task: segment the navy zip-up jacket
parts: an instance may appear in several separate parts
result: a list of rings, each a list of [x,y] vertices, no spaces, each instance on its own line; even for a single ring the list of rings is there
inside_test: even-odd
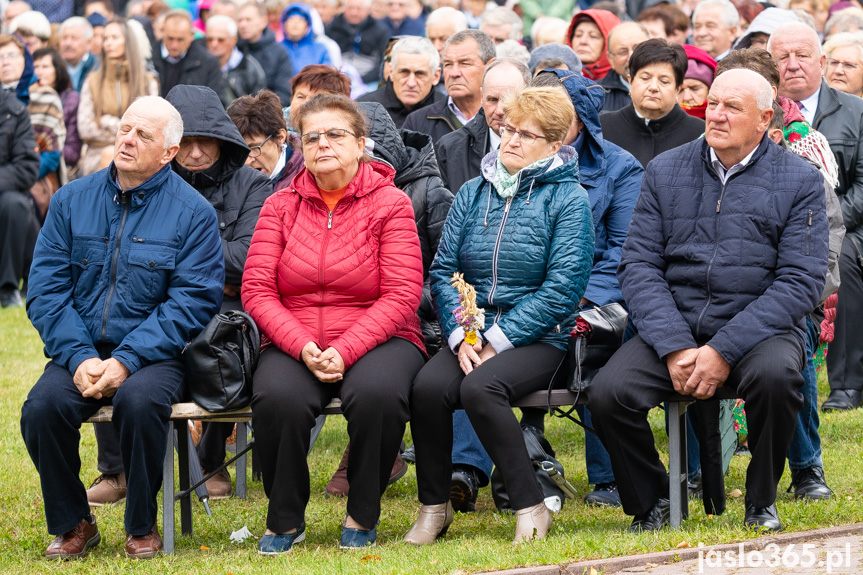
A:
[[[748,164],[723,184],[710,163],[708,142],[698,140],[663,153],[648,164],[618,272],[621,288],[640,336],[662,357],[677,350],[709,344],[733,367],[759,343],[775,335],[793,332],[802,344],[805,316],[818,305],[827,272],[829,234],[822,175],[805,160],[777,146],[765,135]]]
[[[178,357],[184,347],[220,309],[224,279],[224,261],[215,210],[204,198],[166,165],[140,186],[123,192],[115,182],[114,165],[64,186],[55,194],[37,242],[30,274],[26,313],[45,344],[46,354],[73,374],[84,360],[98,356],[97,347],[115,347],[111,355],[133,372],[150,363]]]

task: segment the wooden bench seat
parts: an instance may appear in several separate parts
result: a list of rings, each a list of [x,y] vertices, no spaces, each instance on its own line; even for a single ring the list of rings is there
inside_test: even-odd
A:
[[[188,490],[191,485],[190,476],[190,439],[188,421],[229,422],[237,423],[237,453],[242,452],[247,447],[248,425],[252,418],[252,411],[250,407],[234,411],[219,413],[208,412],[194,403],[173,404],[166,449],[162,493],[164,554],[173,553],[175,544],[175,503],[180,499],[181,533],[187,535],[192,533],[192,493],[180,498],[175,488],[174,473],[174,454],[176,450],[179,467],[179,493]],[[687,406],[693,402],[693,398],[676,394],[667,400],[669,449],[670,499],[670,524],[676,529],[688,515],[687,462],[686,427],[685,417]],[[584,406],[587,402],[586,394],[577,395],[567,390],[551,390],[532,393],[513,403],[513,407],[533,407],[565,410],[577,403]],[[244,453],[236,460],[236,496],[243,499],[246,495],[247,458]],[[87,423],[111,422],[113,408],[109,406],[100,409]],[[341,414],[341,400],[335,399],[325,408],[324,413],[331,415]],[[733,390],[720,389],[715,396],[719,399],[732,399],[736,397]]]

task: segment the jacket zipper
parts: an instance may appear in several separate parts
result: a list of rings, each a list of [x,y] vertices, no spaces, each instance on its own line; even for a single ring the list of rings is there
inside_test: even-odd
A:
[[[511,197],[507,199],[504,212],[495,243],[493,254],[493,266],[492,270],[493,276],[493,280],[488,299],[489,304],[494,306],[493,299],[495,292],[498,278],[497,269],[499,253],[499,249],[505,224],[507,220],[508,214],[513,198]],[[501,310],[497,311],[494,322],[496,323],[501,315]],[[521,175],[519,175],[519,180],[516,186],[520,185]]]
[[[123,212],[117,236],[117,241],[112,259],[111,272],[111,277],[108,294],[106,298],[102,323],[101,340],[105,342],[107,323],[107,319],[110,302],[115,288],[118,257],[121,244],[124,227],[126,222],[129,209],[129,196],[126,191],[120,190],[120,196],[123,207]]]
[[[810,247],[811,229],[813,221],[813,211],[809,209],[808,214],[807,228],[806,247],[806,255],[809,256],[810,254]]]
[[[701,323],[709,306],[712,302],[712,292],[710,279],[713,264],[718,253],[720,238],[719,236],[720,226],[721,202],[723,198],[727,183],[727,179],[722,185],[720,195],[716,205],[715,214],[716,212],[715,221],[715,244],[714,251],[707,268],[706,277],[707,300],[698,318],[695,331],[696,337],[700,337],[700,333]]]
[[[321,305],[319,308],[319,340],[318,345],[324,346],[324,321],[323,312],[326,299],[326,288],[324,282],[324,261],[329,239],[329,231],[332,227],[332,222],[334,210],[328,212],[328,219],[320,254],[318,270],[319,272],[319,283],[321,286]]]

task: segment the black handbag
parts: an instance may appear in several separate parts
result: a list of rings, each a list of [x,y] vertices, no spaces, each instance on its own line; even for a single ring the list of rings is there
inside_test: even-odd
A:
[[[189,395],[196,404],[210,412],[232,411],[246,407],[252,402],[252,375],[259,359],[261,338],[256,324],[248,314],[238,311],[229,311],[216,315],[199,335],[188,344],[183,352],[186,371],[186,382]]]
[[[567,379],[567,387],[571,392],[580,393],[588,389],[593,378],[622,344],[628,318],[627,310],[619,302],[581,311],[575,327],[571,333],[567,356],[568,372],[572,374]]]
[[[533,465],[536,479],[545,499],[553,497],[559,498],[561,509],[566,498],[576,498],[577,494],[572,485],[565,479],[563,466],[555,457],[555,452],[540,430],[531,425],[522,424],[522,433],[527,451]],[[511,512],[511,506],[502,475],[499,470],[495,468],[490,479],[493,500],[498,510],[505,513]]]

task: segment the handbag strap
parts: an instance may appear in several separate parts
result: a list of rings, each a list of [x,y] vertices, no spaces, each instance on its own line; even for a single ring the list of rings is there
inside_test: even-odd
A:
[[[575,402],[565,411],[560,407],[552,407],[551,402],[552,391],[554,388],[554,382],[558,373],[567,358],[564,356],[560,361],[549,383],[547,390],[547,412],[554,417],[562,418],[566,418],[580,426],[587,432],[597,435],[596,431],[587,425],[583,421],[572,415],[575,412],[581,392],[577,392]]]
[[[250,373],[246,374],[247,378],[251,379],[252,373],[256,369],[260,354],[260,335],[258,327],[250,315],[242,311],[230,311],[225,314],[231,321],[240,327],[242,336],[246,345],[243,345],[243,356],[244,366],[249,366]]]

